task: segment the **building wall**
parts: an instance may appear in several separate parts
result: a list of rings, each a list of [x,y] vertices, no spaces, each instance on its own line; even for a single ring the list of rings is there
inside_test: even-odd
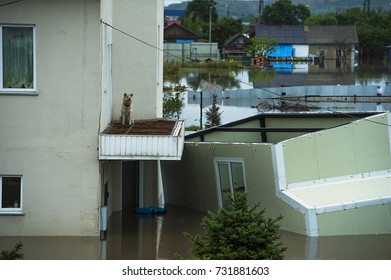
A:
[[[292,45],[281,44],[276,47],[275,51],[267,53],[268,56],[271,57],[277,57],[288,58],[292,57]]]
[[[99,45],[100,47],[99,0],[61,0],[55,1],[36,0],[20,2],[2,7],[0,13],[1,23],[11,23],[36,24],[36,47],[37,95],[32,96],[22,95],[0,95],[0,175],[23,175],[23,216],[0,216],[0,235],[69,235],[98,235],[99,168],[97,156],[99,122],[100,76]]]
[[[305,234],[305,223],[304,216],[293,208],[282,201],[276,195],[276,191],[274,181],[272,153],[270,144],[248,144],[244,143],[240,144],[218,143],[202,143],[185,143],[185,149],[181,162],[165,162],[164,166],[166,194],[167,203],[183,206],[198,210],[217,210],[218,206],[218,202],[214,161],[214,157],[239,158],[244,160],[248,196],[250,204],[260,203],[261,207],[266,209],[266,214],[270,217],[276,217],[281,214],[284,218],[281,223],[281,228],[283,229]]]
[[[204,61],[210,58],[210,55],[212,60],[219,60],[218,44],[216,43],[208,44],[210,43],[196,42],[191,43],[164,43],[164,61],[175,61],[178,63],[187,62],[185,61],[195,60]]]
[[[309,46],[307,45],[293,45],[292,47],[293,49],[294,57],[305,58],[309,56]]]
[[[133,105],[134,119],[150,119],[162,117],[162,96],[163,88],[162,84],[163,80],[162,66],[163,60],[163,33],[164,28],[163,19],[163,5],[162,1],[151,0],[135,1],[117,0],[113,2],[113,26],[126,34],[113,30],[113,47],[112,51],[113,55],[112,61],[113,65],[112,71],[113,83],[113,103],[112,112],[113,120],[119,120],[120,116],[122,100],[124,92],[131,92],[134,94],[133,99]]]
[[[318,220],[318,225],[319,235],[323,236],[344,235],[373,234],[382,234],[391,232],[391,220],[390,218],[391,206],[388,202],[388,204],[363,207],[340,211],[321,214],[317,216]]]
[[[325,59],[328,60],[333,60],[337,59],[336,50],[340,49],[344,49],[346,53],[345,52],[346,58],[346,63],[351,65],[353,53],[351,52],[355,49],[354,48],[353,46],[343,46],[323,45],[310,45],[309,48],[309,54],[314,56],[317,57],[319,56],[319,50],[326,50],[326,54]]]
[[[389,130],[387,123],[387,115],[383,114],[379,116],[371,117],[370,121],[360,120],[347,125],[332,129],[310,134],[283,142],[286,176],[287,184],[321,179],[391,169]]]

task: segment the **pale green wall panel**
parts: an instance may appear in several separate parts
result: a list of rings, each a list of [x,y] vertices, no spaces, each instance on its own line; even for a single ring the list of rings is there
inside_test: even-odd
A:
[[[314,179],[319,177],[319,170],[317,158],[315,156],[317,149],[316,142],[313,135],[310,134],[294,139],[296,141],[288,141],[283,144],[285,164],[286,174],[286,179],[288,184],[293,183]]]
[[[356,173],[356,161],[352,128],[349,126],[343,126],[334,129],[315,133],[314,141],[316,141],[317,151],[313,156],[317,162],[319,170],[318,176],[314,178],[309,177],[308,180],[342,176]]]
[[[391,233],[391,207],[389,203],[384,205],[378,205],[358,208],[321,214],[317,216],[318,218],[318,225],[319,235],[323,236],[340,235],[372,234],[380,234]]]
[[[363,120],[336,128],[319,132],[309,134],[283,142],[286,173],[287,184],[321,179],[374,171],[391,169],[391,161],[388,134],[388,127],[375,122],[385,123],[385,118],[381,116],[371,118],[372,122]]]
[[[217,210],[218,204],[216,182],[214,167],[214,157],[225,158],[240,158],[244,160],[246,181],[249,200],[250,204],[260,203],[260,207],[266,209],[267,216],[275,218],[280,214],[284,216],[280,228],[302,234],[305,234],[305,220],[304,215],[281,200],[276,195],[271,148],[271,146],[266,144],[237,144],[215,143],[186,143],[184,153],[181,162],[168,161],[164,162],[165,182],[167,203],[180,205],[199,210]]]

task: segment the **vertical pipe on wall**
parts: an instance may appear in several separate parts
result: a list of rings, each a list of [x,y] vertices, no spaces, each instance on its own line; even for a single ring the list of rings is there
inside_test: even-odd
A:
[[[140,160],[139,165],[139,207],[144,207],[144,161],[142,160]]]
[[[158,206],[164,208],[165,202],[164,192],[163,185],[162,175],[161,166],[161,162],[159,159],[157,162],[157,176],[158,198]]]

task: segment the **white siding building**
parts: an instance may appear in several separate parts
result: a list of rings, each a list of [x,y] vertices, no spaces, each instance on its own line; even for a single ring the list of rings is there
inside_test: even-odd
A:
[[[142,120],[162,118],[162,67],[163,55],[161,51],[163,44],[163,1],[147,0],[82,0],[59,0],[55,1],[33,0],[18,2],[1,7],[0,48],[0,120],[0,236],[98,236],[100,230],[105,230],[105,224],[112,211],[124,209],[125,205],[139,204],[139,200],[134,198],[128,204],[126,193],[134,192],[130,188],[143,189],[140,197],[148,203],[159,202],[155,194],[163,198],[160,176],[159,155],[150,158],[136,157],[132,154],[110,162],[100,157],[99,136],[113,120],[119,120],[123,92],[134,93],[134,120]],[[133,182],[123,190],[123,179]],[[123,175],[123,169],[127,170],[127,176]],[[180,138],[180,131],[176,131]]]

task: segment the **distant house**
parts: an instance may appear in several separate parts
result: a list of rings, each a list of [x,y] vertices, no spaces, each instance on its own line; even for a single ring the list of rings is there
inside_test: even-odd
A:
[[[223,45],[221,50],[222,54],[222,58],[241,56],[245,56],[247,52],[245,50],[246,46],[246,42],[248,38],[245,34],[241,33],[239,33],[235,35],[226,40]]]
[[[255,38],[266,37],[275,39],[279,44],[276,50],[267,54],[269,57],[286,59],[293,58],[303,58],[309,57],[314,58],[317,63],[322,63],[326,60],[336,60],[353,64],[355,55],[355,50],[358,43],[358,39],[355,26],[342,26],[338,25],[328,26],[276,26],[262,25],[258,24],[255,28]]]
[[[315,57],[319,58],[320,63],[325,60],[333,60],[342,61],[354,64],[355,53],[358,43],[358,39],[356,27],[352,25],[347,26],[335,25],[331,25],[329,26],[305,26],[304,28],[306,36],[306,40],[309,46],[309,55]]]
[[[164,29],[164,42],[167,43],[175,43],[194,42],[200,42],[204,41],[200,36],[185,27],[181,25],[176,22],[173,23],[169,25],[167,25]]]
[[[168,202],[200,210],[214,210],[227,204],[225,194],[233,192],[234,187],[247,192],[250,203],[261,203],[270,217],[284,216],[281,222],[281,229],[309,236],[320,236],[391,233],[391,181],[390,177],[391,167],[391,113],[305,113],[264,113],[186,136],[184,152],[181,161],[165,162],[163,166],[166,184],[169,188],[166,197]]]
[[[287,25],[288,26],[266,25],[261,25],[257,24],[255,28],[255,34],[256,38],[266,37],[275,39],[278,43],[276,50],[267,54],[270,57],[281,58],[285,59],[294,57],[307,58],[309,53],[309,48],[307,43],[303,26]]]
[[[208,59],[216,60],[219,59],[219,56],[217,43],[211,43],[207,42],[202,38],[198,35],[185,27],[181,25],[176,22],[164,27],[164,61],[186,61],[202,61]]]

